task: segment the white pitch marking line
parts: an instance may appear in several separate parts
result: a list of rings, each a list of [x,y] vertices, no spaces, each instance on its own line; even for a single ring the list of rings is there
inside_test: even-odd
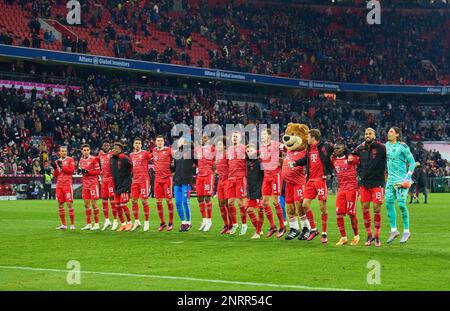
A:
[[[181,244],[185,242],[183,241],[173,241],[175,242],[170,242],[168,243],[175,244]]]
[[[179,280],[199,282],[215,283],[228,284],[243,285],[254,286],[271,287],[278,288],[289,288],[309,290],[339,291],[358,291],[354,289],[335,288],[317,287],[313,287],[301,285],[293,285],[281,284],[265,283],[247,282],[237,281],[219,280],[196,278],[187,277],[169,276],[125,273],[108,272],[80,271],[80,273],[87,274],[115,276],[135,277],[140,278],[153,278],[160,279]],[[73,270],[54,269],[44,268],[25,267],[15,266],[0,266],[0,269],[22,270],[29,271],[40,271],[53,272],[66,273],[73,272]]]

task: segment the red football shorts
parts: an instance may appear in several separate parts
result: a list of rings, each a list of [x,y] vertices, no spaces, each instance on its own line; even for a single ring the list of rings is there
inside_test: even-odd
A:
[[[287,182],[286,181],[285,188],[285,200],[286,204],[292,204],[295,202],[299,202],[303,200],[304,198],[304,185],[300,184],[295,184]]]
[[[275,174],[277,175],[270,175],[268,176],[264,175],[264,177],[262,187],[262,195],[265,196],[279,196],[281,193],[281,178],[280,173]]]
[[[99,189],[98,185],[95,187],[84,187],[83,185],[82,194],[82,199],[87,200],[98,200],[99,198]]]
[[[249,207],[256,208],[260,208],[264,207],[262,205],[262,201],[259,199],[249,199],[248,202],[247,206]]]
[[[361,198],[361,202],[363,203],[372,202],[376,204],[382,204],[384,199],[384,188],[382,187],[370,188],[366,188],[361,186],[360,188]]]
[[[103,199],[112,198],[114,197],[114,190],[113,179],[102,179],[101,186],[101,196]]]
[[[143,181],[133,181],[131,187],[131,195],[132,199],[148,199],[149,196],[150,180],[147,180]]]
[[[171,176],[166,178],[160,178],[157,176],[155,177],[154,186],[154,190],[155,198],[160,199],[171,199],[173,196],[173,183],[172,178]]]
[[[236,178],[229,178],[228,181],[226,190],[226,194],[227,198],[246,198],[247,196],[247,182],[246,177],[240,177]]]
[[[130,199],[129,193],[122,193],[120,194],[114,194],[114,200],[115,204],[119,205],[120,204],[127,204],[129,201],[129,197]]]
[[[305,186],[305,190],[304,197],[306,199],[315,199],[317,195],[319,200],[324,201],[327,199],[327,189],[326,182],[323,178],[322,180],[314,181],[308,180]]]
[[[58,186],[57,184],[56,189],[56,198],[59,204],[60,203],[72,203],[73,201],[73,190],[72,185],[63,186],[65,185]]]
[[[221,180],[221,179],[218,180],[217,189],[217,198],[220,200],[224,200],[228,198],[226,195],[227,181],[226,179]]]
[[[338,190],[338,192],[336,198],[336,214],[349,215],[356,215],[356,210],[358,194],[358,189],[354,189],[350,190]]]
[[[197,176],[196,179],[196,192],[197,196],[211,196],[213,195],[214,183],[214,174],[209,174],[211,175],[203,176]]]

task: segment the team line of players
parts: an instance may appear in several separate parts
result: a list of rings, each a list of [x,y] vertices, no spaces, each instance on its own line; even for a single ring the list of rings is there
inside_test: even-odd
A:
[[[240,235],[247,234],[247,217],[255,228],[254,239],[261,237],[264,218],[268,219],[270,227],[266,237],[274,235],[279,239],[285,234],[288,220],[290,228],[285,240],[297,239],[310,241],[319,235],[310,203],[317,197],[320,206],[322,226],[322,243],[328,243],[327,179],[334,171],[338,181],[338,190],[336,200],[337,223],[341,236],[336,245],[348,244],[344,221],[344,216],[349,215],[354,235],[350,245],[357,245],[360,241],[356,208],[359,196],[362,204],[364,223],[367,234],[366,246],[373,244],[380,247],[381,207],[385,197],[391,231],[387,242],[391,243],[399,234],[396,223],[395,199],[401,211],[404,228],[401,244],[409,239],[409,213],[406,207],[406,199],[415,162],[407,146],[400,142],[401,134],[399,128],[390,128],[386,145],[376,141],[376,132],[369,127],[365,132],[365,141],[348,155],[343,144],[333,145],[322,141],[320,131],[315,129],[309,130],[307,148],[301,151],[288,150],[284,147],[295,142],[295,136],[286,133],[283,138],[284,145],[272,139],[270,129],[263,132],[259,150],[253,145],[243,145],[240,132],[233,132],[231,139],[232,143],[228,148],[224,137],[212,143],[203,135],[201,145],[192,148],[194,153],[184,155],[188,142],[179,138],[176,150],[165,146],[164,136],[157,136],[154,149],[150,152],[142,149],[142,140],[136,137],[133,144],[134,151],[128,156],[123,153],[123,144],[105,142],[98,156],[91,155],[89,145],[82,145],[82,157],[77,165],[72,157],[67,156],[67,147],[60,147],[60,158],[52,164],[57,181],[56,190],[61,225],[56,229],[67,229],[64,204],[67,204],[70,220],[70,229],[74,229],[74,218],[72,176],[77,169],[82,175],[82,195],[85,205],[87,224],[82,230],[100,230],[97,200],[101,197],[105,221],[102,230],[134,231],[140,228],[138,199],[142,204],[145,218],[143,230],[149,231],[149,191],[150,187],[149,162],[153,162],[155,174],[154,193],[160,222],[159,231],[173,229],[174,206],[172,201],[174,188],[180,195],[176,197],[177,210],[181,220],[180,231],[188,231],[192,226],[190,217],[189,198],[190,185],[182,183],[183,177],[174,185],[173,178],[174,164],[179,166],[175,174],[193,174],[182,162],[190,159],[197,167],[196,192],[202,217],[201,231],[210,231],[212,223],[212,197],[214,193],[215,173],[218,177],[217,196],[224,226],[220,233],[235,235],[239,226],[237,220],[237,208],[239,208],[241,223]],[[285,221],[280,201],[283,184],[287,218]],[[375,233],[372,232],[370,203],[373,203]],[[168,224],[164,218],[163,201],[166,201],[169,214]],[[127,204],[131,196],[134,225]],[[279,222],[279,230],[275,223],[271,205],[273,206]],[[110,206],[113,216],[113,223],[109,218]],[[386,167],[389,178],[385,186]],[[92,225],[92,211],[94,215],[94,224]],[[100,190],[98,179],[101,174]]]

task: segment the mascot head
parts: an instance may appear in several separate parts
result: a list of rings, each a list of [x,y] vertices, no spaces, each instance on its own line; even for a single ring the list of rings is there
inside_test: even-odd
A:
[[[286,146],[287,149],[293,151],[302,150],[306,149],[307,143],[307,137],[309,130],[308,126],[303,124],[295,123],[289,123],[285,131],[285,133],[282,139],[282,143]]]

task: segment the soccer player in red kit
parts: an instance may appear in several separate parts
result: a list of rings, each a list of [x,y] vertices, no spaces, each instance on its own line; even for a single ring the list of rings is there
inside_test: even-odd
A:
[[[141,226],[139,219],[139,213],[138,200],[140,197],[143,207],[145,219],[143,231],[146,232],[149,230],[149,205],[148,201],[150,184],[150,177],[148,172],[149,168],[149,162],[152,158],[151,152],[142,149],[142,140],[139,138],[135,138],[133,145],[135,151],[130,154],[130,158],[132,163],[132,183],[131,187],[132,209],[135,220],[133,227],[130,231],[134,231]]]
[[[111,228],[114,232],[118,227],[118,222],[117,220],[118,212],[115,206],[114,199],[114,187],[113,180],[110,163],[110,160],[112,156],[110,141],[106,140],[103,142],[102,149],[98,154],[98,158],[100,162],[101,176],[101,193],[103,212],[105,220],[102,230],[103,231],[110,227],[111,223],[109,219],[109,210],[108,201],[109,201],[113,215],[114,220]]]
[[[156,200],[157,209],[161,224],[160,223],[159,231],[163,231],[167,226],[167,231],[171,231],[173,228],[173,224],[174,208],[172,199],[173,197],[173,184],[171,168],[173,153],[171,148],[164,146],[165,141],[163,135],[157,135],[155,143],[156,147],[152,151],[152,161],[154,165],[155,174],[154,187],[154,192]],[[169,224],[165,224],[163,205],[162,199],[166,201],[169,213]]]
[[[195,149],[195,155],[198,162],[198,171],[196,179],[196,193],[201,215],[202,215],[202,224],[198,230],[206,232],[209,231],[212,225],[212,206],[211,197],[214,192],[214,145],[210,144],[208,136],[203,135],[201,139],[201,146],[197,146]]]
[[[86,215],[87,221],[87,225],[80,230],[99,230],[99,210],[97,205],[97,201],[100,195],[98,177],[100,174],[100,164],[98,158],[90,154],[90,147],[87,143],[82,146],[82,156],[79,162],[78,167],[82,175],[82,198],[84,201]],[[94,213],[94,226],[92,226],[91,219],[92,213],[92,209]]]
[[[246,150],[246,146],[241,143],[241,135],[239,131],[234,131],[231,136],[232,146],[227,148],[228,172],[228,179],[226,191],[226,194],[231,211],[232,215],[236,210],[234,205],[236,201],[240,209],[242,224],[240,235],[244,235],[247,231],[246,216],[247,178]],[[232,226],[229,234],[235,234],[238,226],[234,216]]]
[[[270,129],[262,130],[261,137],[260,154],[261,166],[264,171],[264,177],[262,187],[262,203],[265,210],[269,207],[270,209],[270,200],[272,200],[280,225],[280,229],[277,238],[280,238],[286,232],[286,225],[279,199],[281,192],[281,179],[280,156],[280,144],[278,141],[272,140],[272,133]],[[266,237],[272,236],[276,232],[272,232],[273,226]]]
[[[112,153],[113,155],[110,161],[111,169],[114,181],[114,199],[121,225],[117,231],[130,231],[132,227],[130,211],[126,204],[129,202],[129,194],[131,190],[132,175],[131,173],[132,165],[130,159],[123,152],[124,146],[119,142],[115,142],[113,148]],[[124,213],[126,217],[127,221],[125,223]]]
[[[333,150],[332,145],[321,141],[321,132],[317,129],[311,129],[309,132],[307,137],[308,141],[307,153],[306,157],[295,162],[295,165],[299,166],[306,165],[306,170],[307,174],[304,194],[303,207],[311,227],[311,231],[302,236],[301,239],[306,239],[310,241],[319,234],[319,233],[315,225],[313,214],[310,208],[312,200],[318,197],[319,204],[322,216],[322,243],[326,244],[328,242],[327,235],[327,228],[328,214],[326,206],[327,192],[326,177],[331,174],[331,157]]]
[[[356,245],[359,243],[360,239],[358,232],[358,223],[356,209],[358,194],[358,187],[356,165],[348,162],[348,158],[345,154],[345,146],[342,144],[336,144],[334,147],[334,153],[331,159],[332,166],[335,170],[338,181],[338,190],[336,198],[336,213],[337,223],[341,236],[340,240],[336,243],[337,247],[348,243],[345,227],[344,220],[345,215],[349,215],[354,235],[351,245]]]
[[[228,162],[226,156],[226,138],[222,136],[218,138],[215,144],[215,166],[216,172],[218,176],[217,191],[217,196],[220,210],[221,214],[224,224],[224,226],[220,233],[221,234],[229,233],[231,229],[231,224],[233,223],[232,218],[231,212],[228,206],[226,191],[228,176]],[[236,216],[236,209],[234,209],[234,223],[237,223]]]
[[[65,216],[64,203],[66,203],[68,209],[70,220],[70,230],[75,230],[74,221],[73,196],[72,180],[72,176],[75,170],[75,163],[72,157],[67,156],[67,146],[61,146],[59,150],[60,158],[54,162],[52,162],[52,166],[54,170],[53,174],[56,179],[56,197],[58,204],[59,210],[59,214],[61,221],[62,225],[55,229],[60,229],[64,230],[67,229]]]

